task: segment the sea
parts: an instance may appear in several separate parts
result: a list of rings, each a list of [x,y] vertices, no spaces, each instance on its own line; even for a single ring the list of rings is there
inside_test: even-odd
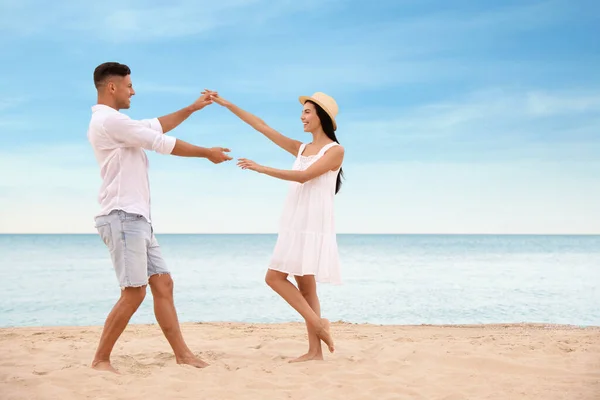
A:
[[[566,324],[581,326],[600,326],[600,236],[590,235],[377,235],[339,234],[338,239],[343,281],[342,285],[319,284],[318,289],[323,315],[333,321],[389,325],[521,323]],[[111,265],[108,251],[97,234],[47,235],[0,235],[0,327],[90,325],[101,325],[121,293]],[[255,323],[301,322],[301,317],[263,282],[266,270],[277,235],[263,234],[157,234],[158,239],[175,283],[175,302],[180,322],[204,322],[227,321]],[[152,296],[149,289],[146,299],[130,323],[156,323],[153,313]]]

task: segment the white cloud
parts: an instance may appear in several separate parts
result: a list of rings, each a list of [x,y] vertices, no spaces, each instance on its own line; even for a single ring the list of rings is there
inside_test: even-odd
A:
[[[350,2],[269,2],[265,0],[205,2],[177,1],[166,7],[155,1],[130,0],[93,3],[72,0],[45,4],[26,0],[22,3],[3,1],[0,13],[0,32],[12,42],[20,36],[66,36],[87,41],[97,58],[104,52],[124,50],[118,46],[98,44],[98,40],[117,42],[151,42],[156,53],[143,54],[143,43],[127,56],[150,67],[171,43],[179,51],[171,62],[194,71],[192,75],[154,71],[157,81],[137,73],[133,85],[161,108],[176,96],[191,102],[198,93],[197,78],[210,80],[216,89],[286,134],[306,139],[298,124],[298,95],[323,90],[340,99],[339,137],[347,149],[346,182],[338,200],[339,232],[597,232],[600,169],[598,165],[600,120],[596,113],[600,100],[595,90],[498,89],[461,94],[462,83],[474,88],[491,79],[500,86],[517,73],[520,81],[555,69],[556,65],[584,66],[580,59],[558,60],[550,65],[513,59],[490,60],[488,49],[499,40],[512,41],[512,35],[547,27],[568,17],[571,11],[564,8],[565,2],[548,2],[484,11],[438,11],[440,7],[407,15],[397,7],[386,23],[334,21],[333,26],[313,25],[312,36],[305,35],[305,18],[327,20],[333,7],[353,8]],[[96,195],[100,179],[89,145],[81,143],[89,109],[76,104],[77,115],[41,139],[64,140],[77,123],[77,145],[34,145],[19,149],[13,145],[0,151],[0,189],[0,232],[93,232],[91,218],[97,210]],[[202,160],[151,156],[154,217],[161,232],[274,232],[287,183],[239,170],[232,164],[213,167]],[[232,148],[234,157],[243,156],[286,169],[290,162],[243,122],[217,107],[178,128],[176,136],[201,145],[224,145]],[[14,135],[17,130],[39,130],[40,110],[19,114],[27,98],[0,98],[2,134]],[[201,50],[184,48],[174,39],[192,36],[217,42]],[[81,87],[88,102],[94,95],[91,83]],[[421,105],[415,106],[410,91],[418,89]],[[75,64],[91,55],[81,51],[74,60]],[[447,100],[422,100],[443,93]],[[204,58],[215,61],[214,65],[201,65]],[[447,85],[438,90],[431,87],[440,82]],[[477,49],[487,49],[483,57]],[[401,84],[409,90],[396,90]]]
[[[406,17],[401,19],[403,29],[408,32],[419,33],[437,33],[443,35],[470,35],[474,34],[485,35],[511,34],[516,32],[529,31],[549,26],[566,17],[573,12],[567,1],[550,0],[552,1],[540,1],[528,4],[523,1],[517,5],[491,5],[486,9],[443,11],[438,12],[434,11],[429,15],[418,18]]]
[[[19,95],[21,96],[4,96],[0,97],[0,112],[7,110],[13,109],[25,103],[25,102],[29,99],[25,96]]]
[[[304,9],[316,6],[319,2],[311,0],[305,1],[300,5],[297,1],[281,0],[275,4],[265,0],[226,0],[214,1],[174,0],[169,5],[133,0],[107,0],[99,3],[64,0],[42,5],[33,0],[24,0],[20,3],[2,3],[3,12],[0,18],[0,31],[9,32],[14,35],[29,36],[51,31],[55,34],[61,32],[75,32],[90,34],[98,39],[118,42],[147,41],[202,34],[223,27],[255,26],[263,24],[272,19]]]
[[[600,94],[596,91],[592,93],[585,93],[581,94],[573,93],[557,94],[541,92],[533,92],[528,94],[526,101],[525,110],[533,116],[551,116],[565,114],[576,114],[590,112],[596,113],[600,108]]]
[[[150,175],[154,218],[158,230],[169,232],[274,232],[279,216],[271,212],[282,204],[286,183],[267,179],[249,171],[241,171],[233,161],[215,166],[206,160],[158,155],[150,152]],[[0,152],[0,169],[9,173],[0,174],[0,233],[22,233],[93,232],[93,216],[98,212],[97,195],[101,183],[99,172],[90,146],[85,144],[40,146],[36,145]]]
[[[399,144],[422,143],[442,143],[455,150],[461,146],[479,146],[479,150],[485,150],[486,143],[502,151],[527,148],[538,156],[549,150],[554,150],[554,154],[570,150],[569,145],[575,151],[600,147],[600,141],[595,133],[600,129],[600,120],[596,112],[600,103],[600,97],[595,90],[545,91],[541,90],[517,91],[495,89],[478,91],[455,100],[407,108],[376,110],[368,108],[347,111],[344,123],[348,135],[353,136],[366,131],[378,140],[389,140]],[[376,115],[377,111],[381,118],[371,120],[370,115]]]
[[[202,64],[209,60],[216,67],[204,71],[203,79],[225,94],[259,94],[266,99],[277,100],[307,92],[319,90],[342,96],[363,91],[366,97],[377,91],[407,85],[473,81],[489,81],[492,76],[501,80],[512,74],[529,76],[560,67],[556,65],[541,65],[532,61],[515,64],[513,60],[487,60],[472,56],[474,47],[488,47],[499,40],[527,29],[538,29],[560,21],[569,14],[562,11],[563,2],[548,2],[499,8],[486,11],[436,12],[430,8],[415,16],[406,16],[396,9],[397,17],[385,23],[344,24],[336,22],[335,29],[318,26],[312,35],[307,35],[295,28],[304,20],[287,18],[299,10],[310,14],[314,10],[324,15],[343,6],[342,2],[328,2],[319,9],[316,1],[298,3],[289,1],[275,3],[256,0],[250,2],[232,1],[204,4],[182,1],[158,8],[152,5],[141,7],[135,1],[114,9],[109,8],[92,14],[100,16],[97,21],[75,18],[81,26],[70,28],[112,35],[110,41],[158,40],[162,37],[195,35],[210,28],[212,38],[218,37],[220,46],[208,46],[198,54],[176,54],[183,64]],[[139,89],[157,93],[193,95],[197,77],[168,76],[169,81],[137,82]],[[132,23],[119,23],[106,30],[105,18],[122,20],[126,16]],[[469,50],[471,55],[466,59],[461,50]],[[212,21],[207,26],[202,23],[205,17]],[[274,23],[260,24],[265,19]],[[221,31],[211,31],[225,26]]]
[[[370,137],[347,143],[346,179],[342,191],[336,198],[338,232],[345,233],[599,233],[597,222],[600,218],[599,159],[543,160],[527,158],[528,147],[520,159],[499,163],[490,157],[474,161],[441,161],[421,155],[418,161],[400,161],[403,149],[389,144],[378,151],[387,153],[389,158],[367,163]],[[153,214],[157,230],[164,233],[257,232],[276,232],[288,183],[237,168],[233,162],[216,166],[205,161],[150,154],[150,175],[153,198]],[[0,232],[93,232],[92,216],[97,212],[96,194],[100,183],[99,173],[88,144],[64,146],[34,146],[0,154],[0,169],[11,172],[0,176]],[[263,154],[263,162],[278,149],[265,144],[244,148],[244,153]],[[268,165],[289,169],[291,157],[268,161]],[[227,138],[233,148],[245,141],[240,136]]]
[[[596,175],[600,172],[600,163],[572,165],[545,163],[484,164],[475,168],[469,164],[408,162],[397,163],[346,165],[347,178],[342,191],[336,199],[338,233],[599,233],[596,222],[600,217],[600,193]],[[152,169],[153,215],[157,231],[163,233],[181,233],[274,232],[277,228],[287,184],[261,175],[236,170],[232,165],[212,167],[193,160],[186,160],[187,172]],[[92,217],[98,211],[95,201],[96,183],[92,177],[96,171],[80,172],[63,168],[61,177],[52,184],[35,186],[49,177],[33,174],[28,179],[29,189],[20,189],[6,197],[4,189],[0,205],[0,232],[94,232]]]
[[[0,96],[0,128],[2,128],[0,135],[11,135],[18,131],[21,131],[31,129],[35,123],[32,123],[31,118],[26,115],[23,111],[27,111],[22,106],[26,104],[30,99],[29,97],[23,95],[13,96]]]
[[[312,34],[298,34],[296,29],[282,30],[278,24],[251,32],[255,41],[268,42],[268,47],[245,42],[233,43],[214,54],[224,76],[220,90],[250,94],[259,92],[270,99],[280,99],[306,91],[327,91],[341,95],[363,92],[366,98],[379,90],[389,90],[395,87],[452,82],[501,80],[514,75],[524,76],[539,75],[541,70],[547,72],[555,68],[559,70],[565,61],[551,65],[531,61],[516,63],[510,59],[492,59],[477,56],[473,49],[481,48],[486,49],[525,31],[546,28],[566,19],[570,13],[564,11],[565,2],[542,2],[537,4],[502,7],[484,11],[437,12],[432,7],[420,14],[402,13],[402,8],[395,9],[392,20],[376,23],[369,20],[356,24],[336,24],[335,29],[318,29]],[[294,28],[297,23],[289,21]],[[242,67],[240,59],[245,60]]]
[[[167,94],[178,95],[194,96],[199,97],[202,89],[196,87],[181,85],[172,85],[141,81],[143,82],[136,81],[134,85],[134,89],[139,93],[154,93]]]
[[[588,163],[564,163],[525,161],[524,162],[475,164],[469,163],[409,162],[376,163],[347,166],[347,180],[337,199],[337,224],[339,232],[400,233],[558,233],[576,233],[595,234],[600,233],[600,228],[596,222],[600,217],[600,186],[597,181],[600,171],[600,162]]]

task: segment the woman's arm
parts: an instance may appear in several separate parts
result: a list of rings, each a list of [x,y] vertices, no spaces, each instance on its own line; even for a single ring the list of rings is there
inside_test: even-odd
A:
[[[240,158],[237,165],[244,169],[248,169],[277,178],[282,180],[293,181],[303,184],[331,170],[336,170],[342,165],[344,154],[344,150],[342,146],[335,146],[328,151],[317,161],[304,171],[286,170],[277,169],[260,165],[248,159]]]
[[[217,92],[205,90],[203,93],[209,93],[212,100],[216,103],[227,108],[233,113],[256,130],[260,132],[273,142],[283,149],[295,156],[297,156],[301,143],[301,142],[285,136],[269,126],[260,118],[244,110],[219,96]]]

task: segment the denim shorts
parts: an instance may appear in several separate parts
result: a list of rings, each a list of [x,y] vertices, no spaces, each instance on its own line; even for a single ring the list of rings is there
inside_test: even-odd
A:
[[[121,289],[128,287],[140,287],[148,284],[149,277],[156,274],[166,274],[170,273],[162,256],[158,242],[154,235],[152,226],[142,215],[128,213],[121,210],[114,210],[108,215],[96,217],[95,225],[103,241],[109,250],[113,266]]]

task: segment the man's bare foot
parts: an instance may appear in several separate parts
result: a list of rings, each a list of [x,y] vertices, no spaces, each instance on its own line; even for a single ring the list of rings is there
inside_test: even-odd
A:
[[[330,333],[330,322],[326,319],[322,318],[321,321],[321,326],[316,328],[316,333],[319,338],[320,339],[327,344],[329,350],[332,354],[334,351],[334,343]]]
[[[322,361],[323,357],[322,353],[307,353],[297,358],[290,360],[289,363],[296,363],[300,362],[313,361],[313,360],[318,361]]]
[[[180,358],[176,358],[177,363],[180,364],[189,365],[198,368],[204,368],[210,365],[199,358],[193,355],[189,355],[189,356],[182,357]]]
[[[92,362],[92,368],[96,370],[101,371],[111,372],[117,374],[121,374],[111,365],[110,361],[96,361]]]

